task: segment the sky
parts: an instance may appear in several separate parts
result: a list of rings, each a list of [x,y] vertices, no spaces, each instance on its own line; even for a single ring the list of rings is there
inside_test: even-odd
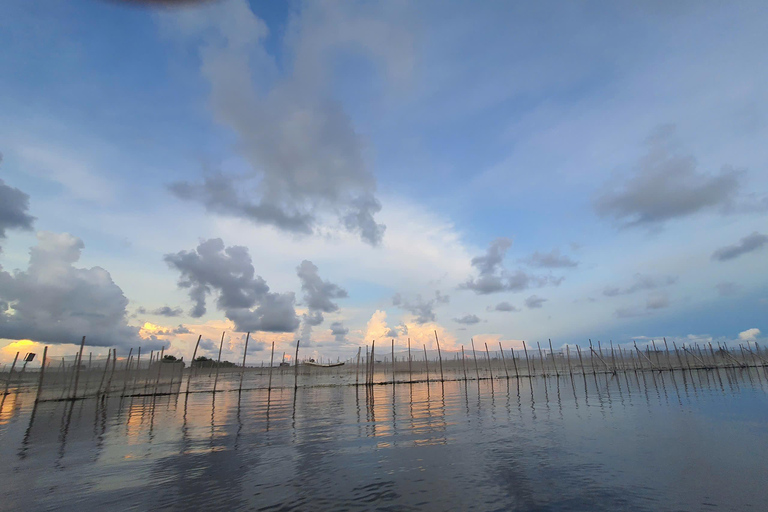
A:
[[[239,361],[248,334],[250,362],[267,361],[273,341],[277,355],[291,354],[300,338],[303,355],[346,359],[374,340],[434,349],[436,334],[447,351],[474,342],[518,348],[523,340],[562,347],[606,339],[622,344],[665,338],[681,342],[766,342],[768,307],[768,68],[766,61],[768,5],[763,1],[597,2],[257,2],[226,0],[170,6],[113,0],[8,1],[0,23],[0,362],[9,363],[17,351],[73,355],[83,335],[91,352],[161,349],[188,360],[200,336],[200,355],[215,356],[224,332],[223,359]]]

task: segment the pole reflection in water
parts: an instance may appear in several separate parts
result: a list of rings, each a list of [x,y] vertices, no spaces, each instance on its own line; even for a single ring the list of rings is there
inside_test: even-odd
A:
[[[768,446],[768,432],[752,426],[768,421],[768,412],[762,368],[664,369],[668,362],[655,355],[650,376],[627,363],[624,377],[608,372],[598,375],[585,366],[580,375],[562,364],[562,373],[539,377],[498,374],[499,386],[486,379],[473,384],[464,381],[305,388],[184,393],[180,396],[109,397],[63,402],[36,402],[34,390],[7,395],[0,409],[0,476],[8,510],[41,509],[74,510],[86,502],[94,509],[109,509],[121,501],[139,509],[355,509],[536,510],[669,510],[706,508],[755,509],[768,497],[764,484],[768,475],[759,446]]]

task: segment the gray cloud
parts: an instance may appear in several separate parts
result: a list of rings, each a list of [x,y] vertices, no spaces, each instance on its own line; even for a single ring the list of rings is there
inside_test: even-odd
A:
[[[490,306],[485,309],[488,311],[511,312],[515,312],[520,311],[520,309],[505,301],[503,301],[492,307]]]
[[[402,44],[404,38],[411,39],[399,25],[383,23],[376,18],[340,4],[307,5],[302,13],[290,22],[291,44],[285,51],[293,56],[290,67],[278,66],[264,44],[269,32],[265,23],[252,12],[245,1],[231,1],[177,17],[178,29],[185,30],[193,41],[202,40],[200,48],[201,72],[211,86],[211,107],[216,120],[232,129],[238,138],[237,149],[251,168],[240,176],[211,173],[198,183],[186,181],[172,184],[169,189],[180,198],[202,203],[209,211],[236,216],[296,233],[313,233],[323,217],[335,216],[343,227],[374,246],[380,243],[386,227],[374,220],[381,207],[376,197],[376,180],[366,161],[364,140],[356,131],[350,118],[332,92],[331,64],[337,51],[351,51],[371,60],[375,65],[384,64],[390,78],[395,78],[403,71],[402,62],[410,58],[409,44]]]
[[[556,278],[552,276],[537,276],[518,270],[513,273],[507,272],[503,265],[503,260],[512,242],[507,238],[499,238],[491,242],[485,255],[474,257],[470,263],[478,270],[479,276],[471,277],[459,286],[460,289],[469,289],[480,295],[495,293],[503,291],[522,291],[532,287],[542,287],[548,284],[559,285],[564,278]]]
[[[542,308],[543,304],[547,299],[540,297],[536,295],[532,295],[525,300],[526,308],[533,309]]]
[[[189,334],[191,331],[185,326],[180,324],[180,325],[171,332],[174,334]]]
[[[665,294],[658,294],[660,295],[655,295],[648,298],[646,304],[646,310],[654,310],[663,309],[668,307],[670,302],[668,296]]]
[[[569,268],[576,267],[578,263],[566,255],[560,253],[559,249],[554,249],[548,253],[543,253],[536,251],[527,258],[521,261],[531,266],[545,268]]]
[[[630,177],[622,183],[611,185],[595,199],[594,205],[598,216],[612,218],[626,226],[635,226],[659,224],[671,219],[688,216],[703,210],[719,208],[726,210],[732,206],[738,192],[740,171],[725,167],[717,174],[699,173],[695,157],[677,155],[673,141],[674,126],[667,125],[659,128],[647,141],[648,151],[640,160]]]
[[[736,258],[740,256],[760,249],[768,243],[768,236],[754,231],[753,233],[743,238],[736,244],[719,248],[712,255],[712,259],[719,261],[727,261]]]
[[[127,300],[119,286],[114,283],[109,272],[100,267],[78,268],[73,265],[79,261],[84,244],[80,239],[68,234],[41,232],[37,234],[39,244],[31,249],[28,269],[11,274],[0,270],[0,338],[17,339],[27,339],[47,343],[78,343],[83,335],[87,336],[87,343],[94,346],[143,347],[153,349],[162,347],[164,343],[154,337],[147,339],[139,338],[139,328],[127,325]]]
[[[308,260],[304,260],[297,268],[297,274],[301,282],[302,291],[304,292],[303,299],[309,311],[303,315],[304,327],[302,331],[303,340],[310,341],[312,327],[322,324],[324,318],[323,313],[331,313],[339,310],[339,306],[332,299],[344,298],[348,296],[346,290],[333,283],[321,279],[318,273],[318,267]]]
[[[295,296],[292,292],[280,293],[271,292],[263,278],[255,275],[255,271],[247,248],[240,246],[225,247],[222,239],[211,239],[200,243],[195,250],[164,255],[164,259],[172,269],[178,270],[181,275],[177,286],[189,289],[189,297],[195,303],[190,315],[197,318],[207,313],[206,300],[209,295],[215,295],[217,309],[223,311],[226,317],[233,321],[238,331],[294,332],[299,325],[299,321],[295,311]]]
[[[177,317],[183,315],[183,311],[180,307],[172,308],[169,306],[164,306],[151,310],[147,310],[146,308],[142,307],[137,308],[136,312],[139,314],[149,314],[168,317]]]
[[[723,297],[735,295],[741,288],[740,286],[732,282],[721,282],[716,285],[716,289],[718,290],[718,294]]]
[[[346,336],[349,332],[349,329],[345,327],[342,322],[333,322],[330,327],[331,333],[335,337],[335,341],[342,342],[346,341]]]
[[[414,321],[418,324],[422,324],[436,321],[436,314],[434,310],[438,305],[448,303],[449,301],[449,296],[441,294],[439,290],[437,290],[433,299],[425,300],[418,294],[413,300],[405,299],[398,293],[392,297],[392,304],[412,314],[416,317]]]
[[[402,336],[407,336],[408,332],[407,325],[403,324],[396,326],[388,329],[384,336],[387,338],[396,338]]]
[[[20,190],[7,185],[0,178],[0,240],[6,238],[6,231],[10,229],[31,230],[34,222],[35,218],[27,213],[29,206],[29,196]],[[2,250],[2,246],[0,246],[0,253]]]
[[[481,320],[479,317],[473,314],[468,314],[461,317],[455,318],[454,319],[455,322],[460,324],[471,325],[479,323]]]
[[[603,291],[603,295],[611,297],[622,295],[628,295],[639,291],[648,290],[653,290],[674,284],[677,280],[677,276],[657,276],[657,277],[645,275],[639,273],[634,276],[635,282],[627,287],[606,287]]]

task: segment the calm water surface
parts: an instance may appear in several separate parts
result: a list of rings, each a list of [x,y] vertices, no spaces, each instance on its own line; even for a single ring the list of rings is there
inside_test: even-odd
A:
[[[768,498],[768,376],[762,369],[742,370],[607,375],[488,381],[376,386],[369,392],[363,387],[329,387],[292,390],[204,393],[175,396],[40,403],[35,409],[33,393],[9,394],[0,411],[0,510],[624,510],[766,510]]]

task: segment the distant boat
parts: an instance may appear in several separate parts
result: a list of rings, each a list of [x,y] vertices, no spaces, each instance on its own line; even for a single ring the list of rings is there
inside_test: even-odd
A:
[[[301,364],[308,366],[315,367],[327,368],[343,366],[345,364],[344,362],[330,363],[325,364],[312,361],[306,361]]]

